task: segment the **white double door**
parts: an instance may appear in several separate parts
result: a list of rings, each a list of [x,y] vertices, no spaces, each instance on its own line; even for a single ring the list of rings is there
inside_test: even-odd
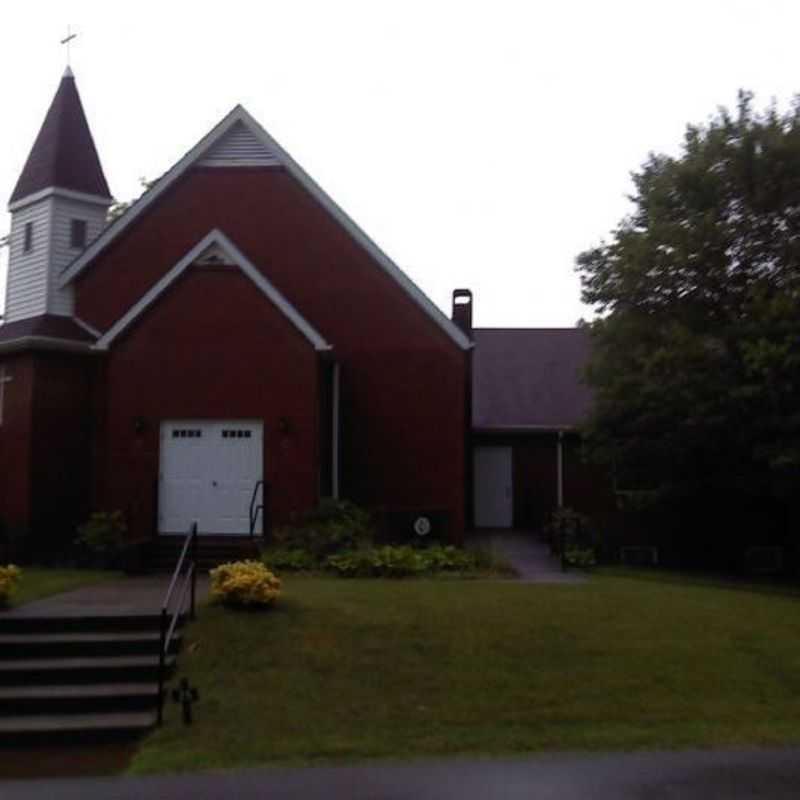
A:
[[[242,421],[175,420],[162,422],[160,438],[159,511],[159,533],[185,533],[193,521],[197,520],[199,533],[224,534],[249,534],[249,509],[256,483],[263,478],[263,424],[258,421]],[[259,514],[255,533],[261,533],[261,516]]]

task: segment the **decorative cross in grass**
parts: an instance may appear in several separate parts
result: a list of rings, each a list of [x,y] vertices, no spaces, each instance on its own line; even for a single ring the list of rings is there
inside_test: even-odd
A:
[[[4,406],[5,394],[5,385],[13,380],[13,377],[7,373],[3,366],[0,370],[0,425],[3,425]]]
[[[172,690],[172,697],[175,702],[182,704],[182,718],[185,725],[192,725],[192,704],[199,700],[199,694],[197,689],[189,685],[188,678],[185,677],[181,679],[179,687]]]

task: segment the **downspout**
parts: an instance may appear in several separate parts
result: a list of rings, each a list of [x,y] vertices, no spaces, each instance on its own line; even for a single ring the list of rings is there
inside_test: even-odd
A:
[[[340,429],[339,413],[340,407],[340,364],[336,361],[333,366],[332,381],[332,442],[331,455],[332,459],[331,480],[331,494],[334,499],[339,499],[339,463]]]
[[[559,430],[557,437],[557,508],[560,509],[564,507],[563,464],[563,431]]]

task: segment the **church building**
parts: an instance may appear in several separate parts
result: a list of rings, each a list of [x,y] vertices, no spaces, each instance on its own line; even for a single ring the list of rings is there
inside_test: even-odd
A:
[[[565,502],[563,434],[572,432],[587,408],[578,377],[588,335],[577,328],[551,332],[544,345],[553,358],[565,347],[572,355],[562,366],[529,372],[530,407],[520,410],[519,381],[497,367],[528,370],[513,353],[531,345],[531,337],[472,331],[471,293],[456,291],[452,319],[443,314],[241,106],[237,106],[122,214],[109,222],[111,195],[72,74],[67,68],[10,199],[11,228],[5,315],[0,331],[0,516],[7,533],[47,549],[69,539],[92,511],[122,510],[132,539],[184,532],[197,519],[201,534],[247,535],[290,520],[326,497],[350,499],[368,508],[388,527],[410,525],[457,542],[472,523],[491,525],[530,524],[528,488],[519,469],[536,475],[535,457],[519,458],[536,436],[549,493],[540,510]],[[481,360],[475,352],[485,340],[489,356]]]

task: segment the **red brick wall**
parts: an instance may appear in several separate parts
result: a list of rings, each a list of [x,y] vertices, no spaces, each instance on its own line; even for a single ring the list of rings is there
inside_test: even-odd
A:
[[[264,425],[264,477],[272,486],[272,511],[275,522],[285,521],[291,513],[313,505],[318,496],[318,356],[315,350],[238,268],[191,268],[148,312],[112,345],[106,366],[106,404],[103,428],[104,454],[94,502],[106,509],[122,509],[128,516],[132,537],[147,536],[153,531],[159,458],[160,421],[171,419],[260,419]],[[290,429],[282,434],[278,423],[285,417]]]
[[[449,510],[457,535],[463,527],[465,469],[464,454],[466,356],[294,179],[280,169],[197,169],[187,174],[86,271],[77,282],[78,315],[104,330],[121,316],[143,293],[213,228],[221,229],[333,346],[342,365],[342,413],[345,428],[342,443],[342,494],[376,508],[436,507]],[[192,395],[179,392],[168,405],[169,413],[187,417]],[[238,349],[240,338],[231,334],[215,351],[222,358]],[[123,358],[128,370],[143,371],[133,363],[158,348],[154,345]],[[110,377],[115,399],[129,383],[118,368]],[[170,340],[176,325],[162,326],[162,343]],[[163,417],[159,398],[147,410]],[[183,354],[164,366],[172,369],[187,356]],[[150,369],[164,361],[161,353]]]

